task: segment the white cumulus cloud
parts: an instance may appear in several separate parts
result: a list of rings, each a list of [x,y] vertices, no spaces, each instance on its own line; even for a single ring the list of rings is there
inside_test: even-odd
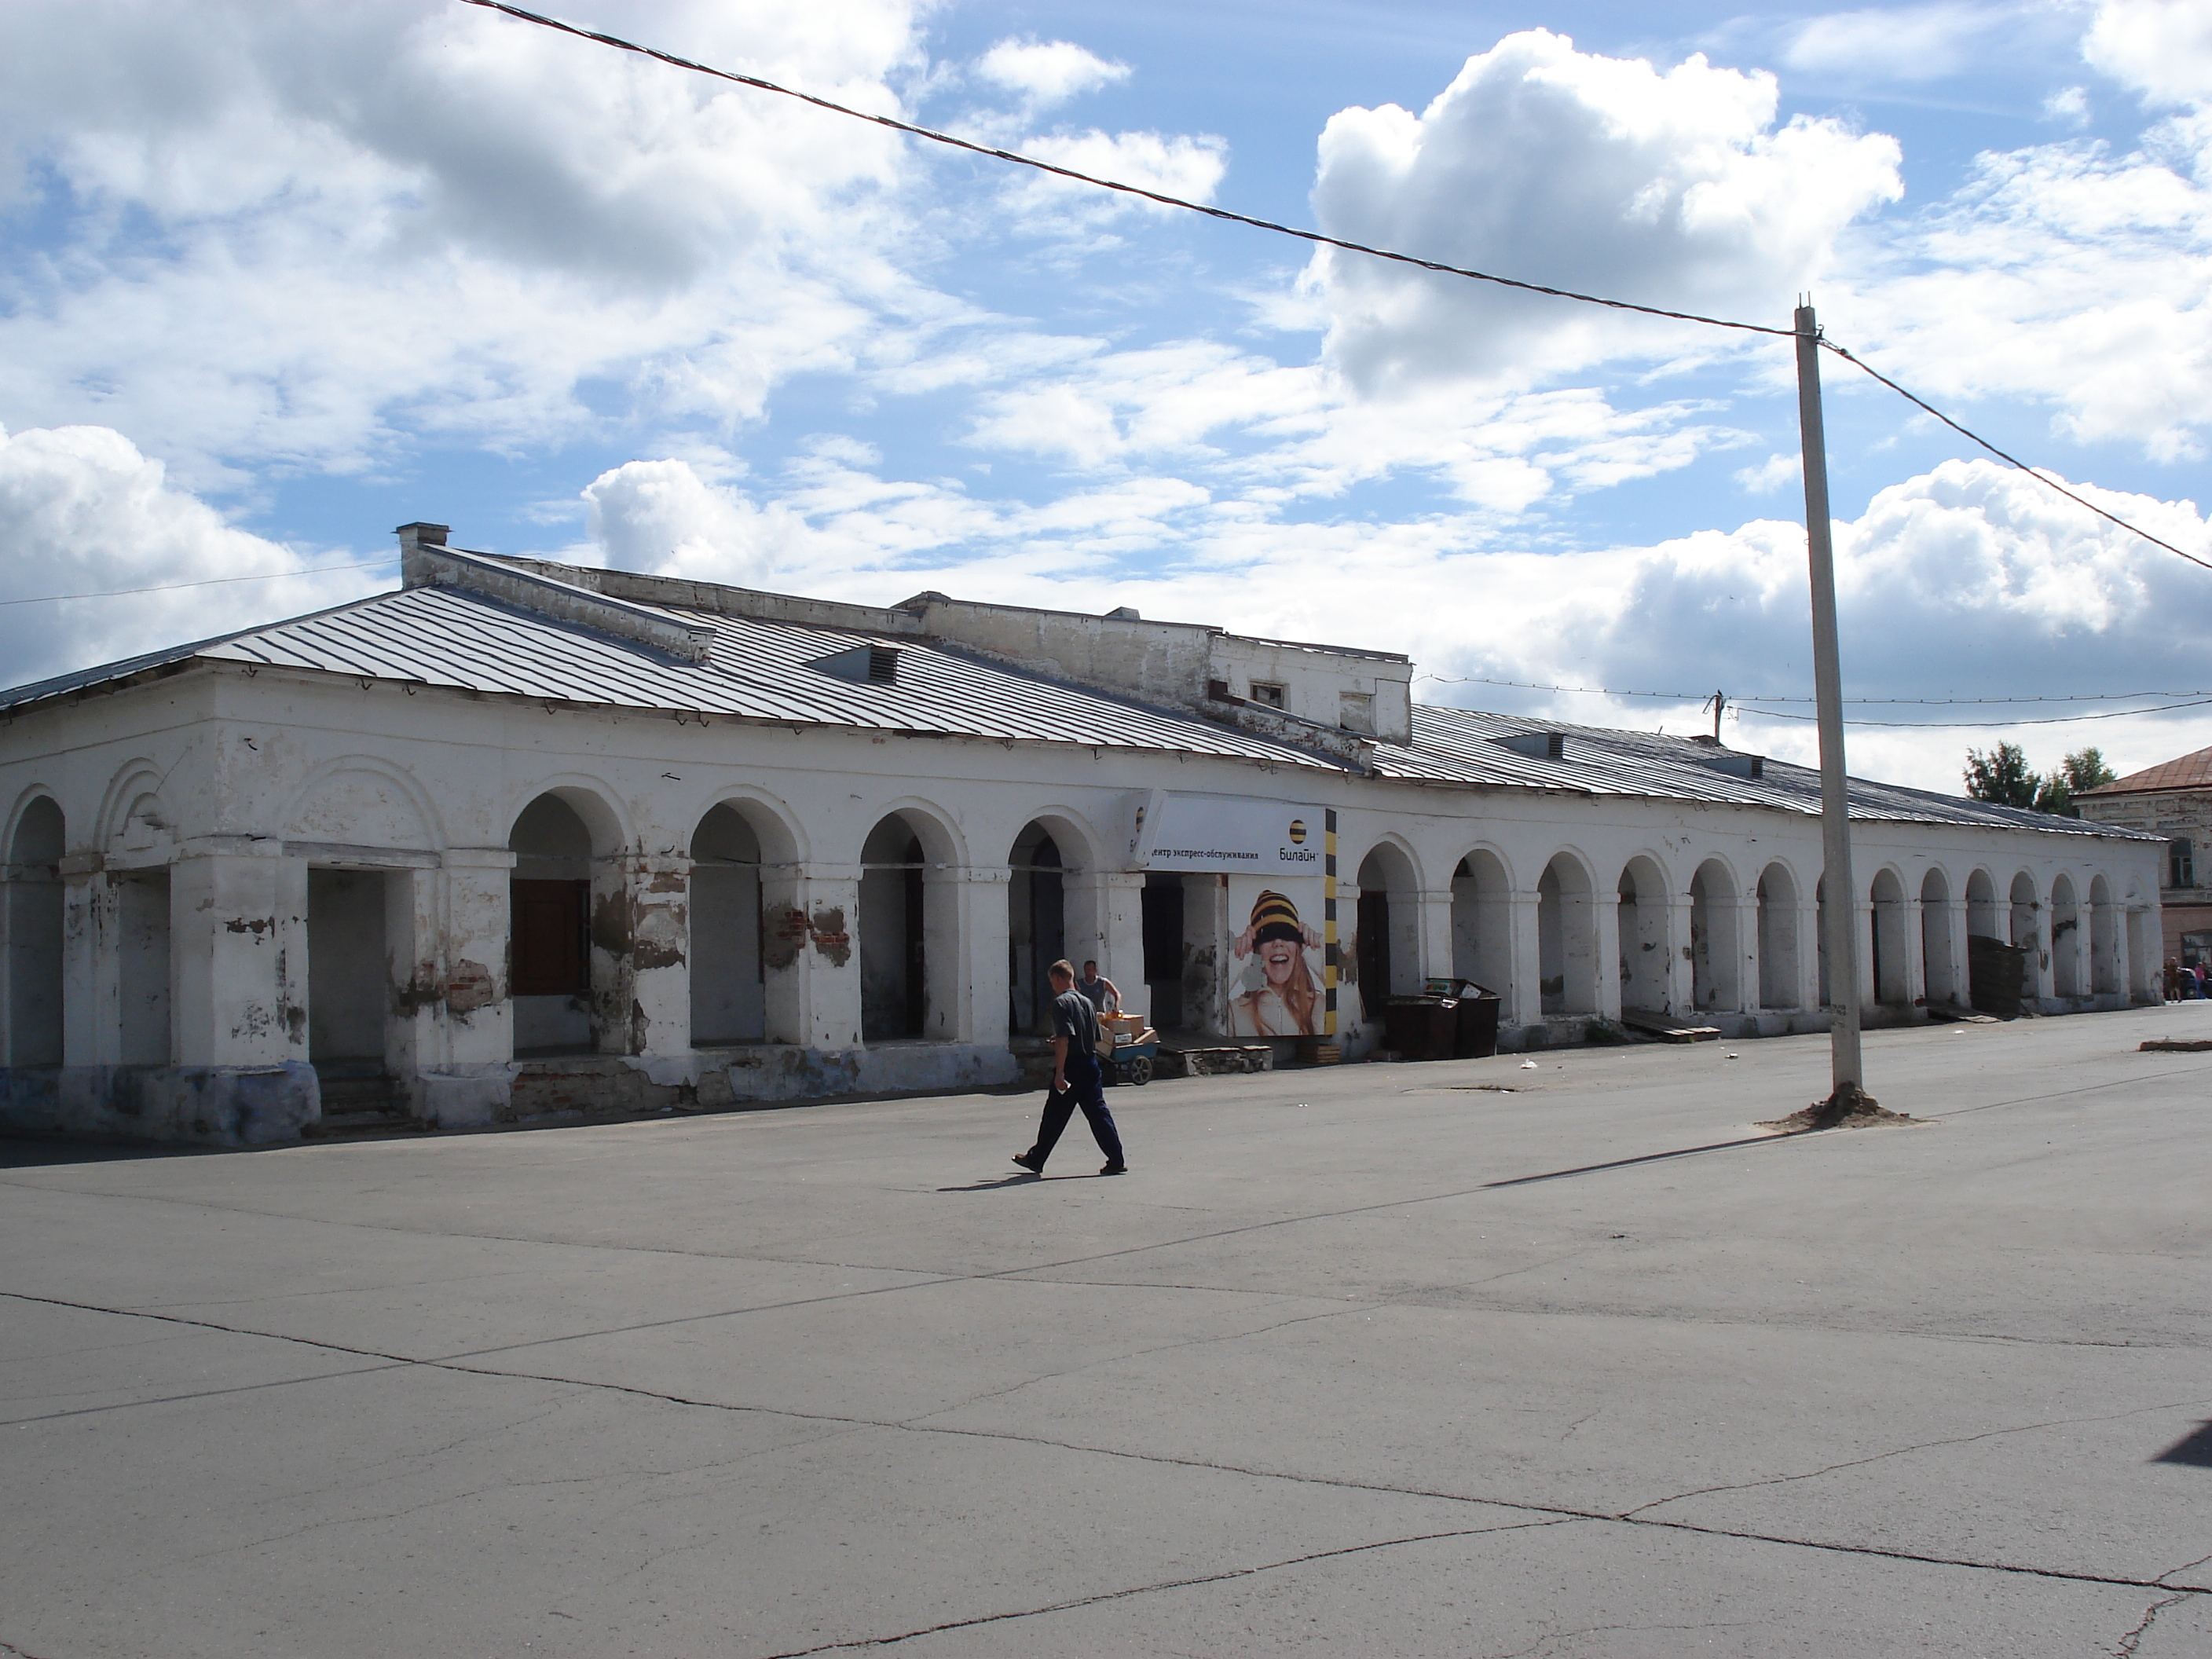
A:
[[[169,483],[163,467],[111,428],[77,426],[0,434],[0,599],[13,600],[0,610],[0,683],[17,684],[320,608],[389,585],[392,577],[369,569],[293,575],[304,568],[355,563],[363,556],[340,550],[311,556],[234,527],[195,495]],[[119,595],[43,603],[50,595]],[[268,580],[216,580],[246,576],[275,576]]]
[[[1127,64],[1101,58],[1073,41],[1009,39],[998,41],[976,61],[975,72],[984,80],[1020,95],[1032,110],[1051,107],[1101,87],[1126,81],[1132,72]]]
[[[2083,45],[2083,54],[2092,64],[2137,91],[2148,102],[2160,106],[2202,106],[2212,101],[2212,9],[2199,0],[2103,0]]]
[[[210,0],[188,7],[100,0],[66,7],[0,0],[0,205],[43,218],[44,257],[0,265],[0,408],[119,426],[198,483],[241,481],[264,465],[362,470],[407,434],[510,447],[572,439],[598,424],[582,387],[635,393],[655,408],[730,420],[754,416],[777,380],[800,368],[842,368],[899,320],[949,308],[899,273],[904,153],[894,136],[468,8],[410,0]],[[747,66],[875,109],[897,108],[887,80],[918,58],[910,0],[848,0],[827,15],[811,9],[685,0],[653,8],[654,38],[699,58]],[[583,0],[568,15],[621,26],[622,9]]]
[[[1776,127],[1778,89],[1772,76],[1714,67],[1696,55],[1671,69],[1577,52],[1570,40],[1540,29],[1514,34],[1468,64],[1420,115],[1394,106],[1341,110],[1324,129],[1313,197],[1322,228],[1334,234],[1465,266],[1646,303],[1786,324],[1788,300],[1827,267],[1837,237],[1856,216],[1900,194],[1899,147],[1893,139],[1801,116]],[[1663,325],[1324,250],[1313,270],[1328,301],[1330,360],[1364,390],[1394,392],[1458,376],[1521,382],[1616,356],[1663,356],[1682,349],[1686,336]]]

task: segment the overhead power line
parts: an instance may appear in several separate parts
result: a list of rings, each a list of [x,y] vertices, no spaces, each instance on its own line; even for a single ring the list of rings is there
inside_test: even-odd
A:
[[[1628,313],[1760,335],[1795,338],[1794,330],[1645,305],[1530,282],[1421,258],[1248,215],[1096,175],[882,114],[867,112],[751,75],[717,68],[603,32],[591,30],[499,0],[463,0],[463,3],[684,70],[807,103],[816,107],[957,149],[1161,205],[1434,273]],[[1818,344],[1923,410],[1988,453],[2132,535],[2210,571],[2212,561],[2186,551],[2098,506],[1998,447],[1823,336]]]
[[[1028,167],[1084,185],[1139,198],[1165,206],[1427,270],[1540,295],[1674,320],[1784,337],[1795,337],[1791,330],[1653,307],[1548,286],[1431,260],[1216,207],[1124,182],[1105,179],[1024,154],[981,143],[894,118],[861,110],[762,78],[686,59],[623,38],[581,27],[497,0],[463,0],[468,3],[685,70],[803,101],[823,109],[981,156]]]
[[[2018,720],[1940,721],[1899,721],[1850,718],[1845,723],[1854,726],[1915,730],[1972,729],[2000,730],[2015,726],[2041,726],[2107,720],[2212,705],[2212,697],[2203,697],[2192,701],[2172,702],[2148,708]],[[1818,716],[1737,705],[1739,714],[1749,714],[1776,719],[1799,721],[1814,721]]]
[[[2202,568],[2212,570],[2212,562],[2152,535],[2055,481],[2046,474],[2009,454],[1856,356],[1848,349],[1823,337],[1820,343],[1826,349],[2007,464],[2039,480],[2048,488],[2122,529]]]
[[[2212,697],[2212,690],[2144,690],[2124,693],[2108,692],[2088,694],[2033,694],[2017,696],[1921,698],[1899,697],[1844,698],[1848,705],[1924,707],[1999,706],[2138,700],[2154,697],[2174,698]],[[1629,698],[1711,702],[1711,692],[1668,692],[1526,683],[1482,677],[1454,677],[1431,673],[1416,676],[1417,679],[1450,684],[1472,684],[1558,693],[1572,693]],[[1815,699],[1797,694],[1730,694],[1731,702],[1810,703]]]
[[[389,565],[392,561],[388,558],[361,562],[204,579],[118,590],[109,590],[0,599],[0,605],[7,606],[127,596],[228,583],[274,580],[331,572],[372,568]]]

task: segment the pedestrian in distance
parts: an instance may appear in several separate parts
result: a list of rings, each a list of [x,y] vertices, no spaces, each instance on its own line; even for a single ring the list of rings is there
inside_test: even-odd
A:
[[[1034,1146],[1012,1158],[1012,1162],[1039,1176],[1074,1110],[1079,1106],[1107,1162],[1100,1170],[1102,1176],[1125,1173],[1124,1152],[1116,1127],[1103,1097],[1098,1049],[1102,1032],[1094,1005],[1076,986],[1076,973],[1070,962],[1056,961],[1048,971],[1053,989],[1054,1075]]]

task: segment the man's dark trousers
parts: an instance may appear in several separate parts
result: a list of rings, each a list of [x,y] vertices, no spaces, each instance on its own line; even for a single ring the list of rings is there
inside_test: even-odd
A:
[[[1100,1063],[1095,1055],[1071,1053],[1066,1057],[1064,1068],[1068,1087],[1065,1091],[1048,1091],[1033,1154],[1040,1171],[1066,1127],[1075,1108],[1080,1105],[1097,1144],[1112,1165],[1124,1163],[1123,1150],[1113,1117],[1103,1099]]]

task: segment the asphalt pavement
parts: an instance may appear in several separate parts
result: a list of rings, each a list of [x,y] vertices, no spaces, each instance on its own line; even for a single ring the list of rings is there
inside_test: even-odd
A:
[[[1110,1091],[1133,1167],[1109,1179],[1079,1118],[1041,1181],[1016,1170],[1039,1097],[984,1095],[769,1109],[578,1127],[204,1154],[16,1140],[0,1154],[0,1656],[552,1656],[1443,1655],[1551,1659],[1704,1656],[2201,1656],[2212,1651],[2212,1053],[2139,1053],[2147,1036],[2212,1036],[2212,1004],[1869,1035],[1869,1086],[1920,1123],[1775,1139],[1753,1127],[1826,1093],[1825,1038],[1617,1048],[1177,1081]]]

